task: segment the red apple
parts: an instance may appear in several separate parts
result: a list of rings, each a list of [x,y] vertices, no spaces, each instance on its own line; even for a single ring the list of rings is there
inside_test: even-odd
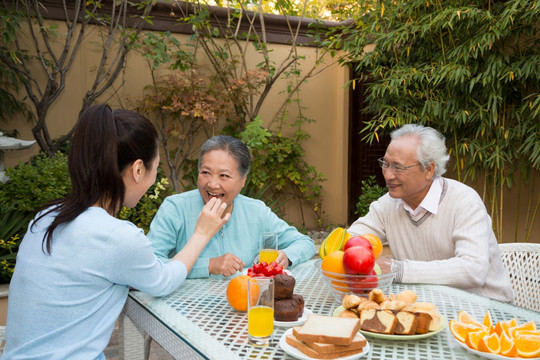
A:
[[[376,275],[375,270],[372,270],[369,276],[364,277],[356,279],[352,279],[347,282],[348,287],[353,293],[360,294],[367,294],[373,289],[378,287],[378,279]]]
[[[358,274],[362,275],[366,275],[370,274],[374,267],[375,259],[373,251],[366,248],[362,246],[354,246],[349,248],[344,252],[343,259],[343,265],[347,273],[356,275]]]
[[[373,251],[372,245],[370,241],[367,239],[360,236],[357,236],[350,238],[346,243],[344,247],[344,251],[351,247],[356,246],[362,246],[367,248]]]

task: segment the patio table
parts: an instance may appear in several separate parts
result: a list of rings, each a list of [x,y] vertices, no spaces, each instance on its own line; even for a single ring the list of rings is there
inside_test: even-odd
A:
[[[125,356],[130,359],[144,358],[143,335],[145,331],[175,358],[188,359],[293,359],[279,347],[279,340],[287,328],[283,327],[275,327],[273,340],[270,347],[255,347],[247,343],[247,314],[231,308],[226,299],[227,279],[205,278],[207,279],[189,279],[173,293],[164,297],[156,298],[139,291],[131,291],[124,310],[125,318],[124,330],[126,340],[136,334],[135,342],[140,348],[136,349],[131,345],[132,353]],[[440,312],[449,319],[456,319],[458,311],[465,310],[478,319],[482,319],[487,309],[491,312],[494,321],[507,320],[515,316],[520,323],[533,320],[540,325],[540,313],[520,307],[479,296],[454,288],[436,285],[414,284],[392,284],[387,293],[398,293],[405,289],[413,289],[418,295],[418,301],[426,301],[436,304]],[[447,327],[438,334],[424,339],[403,341],[379,339],[366,336],[372,350],[361,359],[481,359],[462,348],[455,340]],[[296,280],[295,293],[301,294],[305,300],[305,306],[314,313],[330,316],[340,304],[329,290],[320,273],[314,267],[315,260],[311,260],[290,269]]]

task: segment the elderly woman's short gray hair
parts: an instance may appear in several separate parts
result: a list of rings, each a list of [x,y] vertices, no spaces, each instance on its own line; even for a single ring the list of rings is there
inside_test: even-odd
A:
[[[432,162],[435,164],[435,168],[434,177],[441,176],[446,172],[446,166],[450,157],[446,150],[445,139],[443,135],[435,129],[418,124],[407,124],[395,130],[391,133],[391,139],[396,139],[403,136],[414,136],[418,138],[420,144],[416,150],[418,161],[424,169]]]
[[[247,146],[239,140],[231,136],[225,135],[218,135],[207,140],[202,146],[198,163],[198,168],[200,172],[201,161],[203,157],[208,151],[219,150],[227,151],[237,162],[239,174],[244,178],[248,173],[250,169],[251,159],[251,155]]]

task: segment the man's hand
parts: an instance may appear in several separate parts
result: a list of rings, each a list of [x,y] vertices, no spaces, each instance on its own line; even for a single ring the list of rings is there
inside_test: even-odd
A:
[[[232,275],[238,271],[240,271],[244,268],[245,264],[240,258],[231,253],[227,253],[221,256],[209,259],[209,273],[216,275],[223,275],[227,277]]]
[[[390,273],[391,271],[392,260],[384,257],[381,257],[375,261],[379,265],[383,274]]]

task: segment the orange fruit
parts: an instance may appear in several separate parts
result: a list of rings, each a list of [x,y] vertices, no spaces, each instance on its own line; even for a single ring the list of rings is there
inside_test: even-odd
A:
[[[329,254],[322,260],[321,267],[322,270],[334,273],[341,274],[346,274],[343,262],[344,251],[338,250]],[[334,287],[336,290],[341,291],[341,287],[345,287],[346,283],[345,281],[346,277],[337,275],[325,274],[325,276],[335,279],[340,281],[331,281],[332,285],[340,287],[338,288]]]
[[[247,311],[248,289],[248,281],[250,278],[250,276],[244,275],[240,275],[231,279],[228,284],[226,292],[227,300],[231,307],[239,311]],[[258,291],[251,292],[255,298],[258,296]]]
[[[512,337],[516,337],[516,332],[519,331],[523,331],[525,330],[532,331],[536,330],[536,324],[534,321],[530,321],[526,323],[524,323],[524,324],[509,328],[508,330],[508,334]]]
[[[489,311],[490,310],[487,310],[484,316],[482,324],[487,327],[490,328],[492,325],[492,320],[491,315]]]
[[[485,337],[481,338],[478,344],[478,350],[484,352],[495,354],[499,354],[501,350],[501,346],[499,337],[496,333],[492,333],[494,334],[483,336]]]
[[[482,338],[487,335],[489,335],[488,330],[484,329],[468,332],[465,343],[466,344],[471,348],[477,350],[478,350],[478,344],[481,338]]]
[[[504,331],[500,337],[501,349],[501,355],[509,357],[515,357],[518,355],[516,347],[511,337],[509,336],[508,336]]]
[[[341,274],[346,274],[346,272],[343,264],[343,260],[344,252],[340,250],[336,250],[326,255],[326,256],[322,261],[321,265],[321,269],[325,271]]]
[[[518,338],[514,339],[514,343],[516,347],[518,355],[525,358],[538,357],[540,356],[540,336],[521,336]]]
[[[477,320],[464,310],[462,310],[458,312],[458,315],[457,320],[462,323],[469,324],[474,324],[480,326],[484,326],[477,321]]]
[[[383,250],[383,246],[381,241],[376,235],[370,234],[365,234],[360,236],[366,239],[371,243],[373,250],[375,258],[376,259],[378,259],[381,255]]]
[[[465,323],[454,320],[450,320],[449,327],[451,332],[458,341],[465,343],[469,333],[474,331],[485,330],[481,325],[478,325],[469,323]]]

